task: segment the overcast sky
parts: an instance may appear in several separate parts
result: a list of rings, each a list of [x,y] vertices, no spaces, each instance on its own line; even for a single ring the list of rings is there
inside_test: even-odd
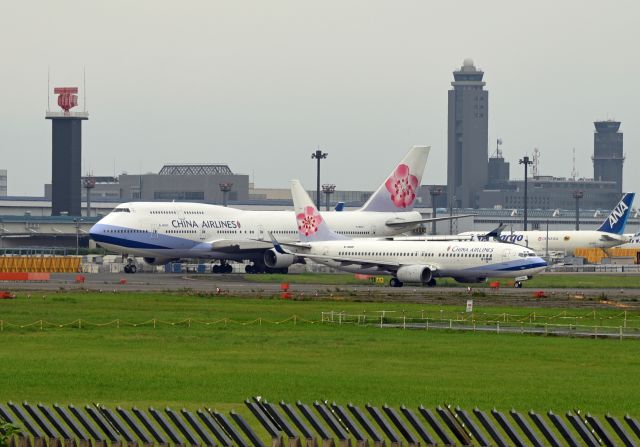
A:
[[[638,54],[640,5],[637,1],[439,1],[227,1],[3,1],[0,7],[0,37],[1,47],[0,168],[8,169],[9,195],[43,195],[43,184],[51,179],[51,123],[43,118],[47,103],[47,66],[54,86],[82,86],[82,67],[86,65],[88,122],[83,122],[83,171],[103,175],[146,172],[157,172],[164,163],[228,163],[233,171],[252,175],[258,187],[287,187],[290,178],[299,178],[311,190],[315,181],[315,162],[309,156],[318,146],[330,155],[323,163],[323,182],[338,184],[338,189],[374,189],[414,143],[433,146],[423,183],[446,183],[447,97],[453,72],[469,56],[484,73],[489,97],[489,146],[493,153],[496,138],[502,137],[504,156],[512,163],[512,178],[523,177],[517,159],[539,147],[541,175],[570,176],[572,168],[572,148],[576,148],[576,166],[581,177],[592,177],[593,120],[612,118],[622,121],[625,148],[624,189],[640,191],[640,176],[635,173],[640,159],[640,58]]]

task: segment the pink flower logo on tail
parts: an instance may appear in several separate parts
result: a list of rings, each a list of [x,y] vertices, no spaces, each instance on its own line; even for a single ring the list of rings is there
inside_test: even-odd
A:
[[[299,231],[307,237],[317,232],[319,226],[322,222],[322,217],[318,214],[312,206],[308,206],[304,208],[304,212],[296,215],[298,226]]]
[[[397,208],[405,208],[413,204],[416,196],[416,190],[418,186],[418,181],[417,177],[411,174],[408,166],[404,164],[399,164],[392,176],[386,181],[385,185],[390,194],[392,201]]]

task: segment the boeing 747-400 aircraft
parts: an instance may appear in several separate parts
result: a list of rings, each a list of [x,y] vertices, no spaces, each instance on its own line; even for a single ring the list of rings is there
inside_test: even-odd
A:
[[[371,274],[389,273],[393,275],[390,281],[391,287],[400,287],[405,283],[418,283],[429,286],[435,286],[437,277],[452,277],[460,282],[471,283],[484,281],[488,277],[502,277],[515,278],[517,284],[544,270],[548,264],[528,248],[497,242],[406,241],[373,239],[369,238],[356,239],[331,231],[330,225],[318,211],[301,184],[295,179],[292,183],[292,194],[300,241],[296,243],[279,241],[276,235],[271,235],[275,249],[282,256],[303,257],[334,268],[354,273]]]
[[[208,204],[169,202],[131,202],[120,205],[90,229],[90,236],[101,246],[126,255],[143,257],[148,264],[161,265],[173,260],[184,258],[204,258],[220,260],[222,264],[213,266],[213,273],[227,273],[232,271],[228,261],[252,261],[252,265],[246,265],[246,272],[253,273],[266,271],[286,272],[289,266],[300,259],[276,252],[268,237],[269,231],[284,241],[298,241],[298,234],[293,211],[250,211]],[[339,233],[351,238],[392,236],[414,229],[418,224],[433,221],[423,218],[419,212],[413,210],[414,203],[429,152],[429,147],[414,146],[364,205],[356,211],[328,212],[322,213],[323,218]],[[134,273],[136,268],[133,263],[124,268],[127,273]]]

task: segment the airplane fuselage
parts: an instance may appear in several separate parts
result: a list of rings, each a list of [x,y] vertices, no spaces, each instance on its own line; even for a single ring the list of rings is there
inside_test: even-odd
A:
[[[567,254],[571,254],[578,248],[609,248],[622,244],[627,240],[624,236],[595,230],[564,231],[558,230],[549,231],[537,230],[527,231],[503,232],[500,235],[500,240],[513,243],[530,248],[539,254],[543,254],[547,252],[562,252]]]
[[[435,277],[453,277],[458,279],[479,280],[489,277],[506,277],[531,276],[544,270],[547,264],[530,250],[512,245],[493,242],[453,242],[421,241],[337,240],[313,243],[304,252],[317,262],[348,272],[368,274],[379,274],[383,272],[396,272],[400,266],[424,265],[429,267]]]
[[[110,250],[131,255],[164,259],[187,258],[205,258],[243,261],[261,259],[264,251],[273,248],[268,235],[269,231],[283,241],[298,241],[298,232],[294,211],[248,211],[214,205],[187,203],[136,202],[119,205],[114,211],[99,221],[90,231],[91,237],[102,246]],[[351,212],[325,212],[321,215],[337,232],[351,238],[392,236],[413,229],[415,225],[389,227],[385,222],[402,220],[411,221],[422,219],[420,213],[414,211],[397,213],[355,211]]]

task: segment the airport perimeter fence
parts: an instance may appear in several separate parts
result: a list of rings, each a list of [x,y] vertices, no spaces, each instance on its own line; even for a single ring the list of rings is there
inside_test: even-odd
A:
[[[432,316],[425,315],[417,316],[406,315],[394,316],[392,311],[380,311],[376,314],[355,314],[331,311],[322,313],[322,322],[339,325],[346,324],[384,328],[393,328],[423,330],[443,330],[494,333],[498,334],[503,333],[579,337],[633,339],[640,339],[640,318],[636,315],[629,315],[626,311],[619,314],[599,318],[594,311],[584,315],[570,315],[564,311],[556,315],[541,315],[533,313],[525,315],[474,313],[460,313],[453,316],[444,314]]]
[[[552,315],[532,313],[522,315],[503,313],[488,313],[429,311],[422,311],[418,314],[407,314],[397,315],[397,311],[382,310],[374,312],[358,314],[332,311],[322,312],[320,320],[312,320],[294,314],[279,321],[261,317],[249,320],[241,320],[230,318],[207,320],[196,318],[187,318],[173,321],[156,318],[138,322],[119,319],[100,322],[84,319],[78,319],[63,323],[50,321],[43,319],[25,322],[18,322],[0,319],[0,333],[13,330],[39,330],[74,329],[79,330],[109,328],[115,329],[128,328],[148,328],[155,329],[173,327],[181,328],[245,326],[324,325],[352,325],[366,327],[424,330],[442,330],[505,333],[603,338],[640,339],[640,315],[630,313],[626,311],[615,314],[606,314],[593,311],[586,313],[572,315],[565,311]]]
[[[362,408],[352,404],[344,405],[317,400],[311,405],[298,401],[294,404],[283,402],[273,403],[261,398],[245,399],[245,407],[236,408],[227,414],[208,408],[173,410],[167,406],[163,411],[150,407],[146,410],[133,407],[129,410],[118,406],[114,409],[103,405],[67,406],[8,402],[7,406],[0,404],[0,420],[13,424],[17,432],[9,436],[9,444],[18,447],[73,447],[134,447],[140,445],[147,447],[218,447],[337,447],[384,447],[455,446],[540,446],[544,445],[559,446],[635,446],[640,444],[640,422],[629,414],[621,418],[606,413],[603,418],[579,410],[563,414],[550,411],[546,413],[492,410],[488,412],[475,408],[471,411],[449,405],[439,405],[432,409],[421,405],[417,408],[366,405]]]

